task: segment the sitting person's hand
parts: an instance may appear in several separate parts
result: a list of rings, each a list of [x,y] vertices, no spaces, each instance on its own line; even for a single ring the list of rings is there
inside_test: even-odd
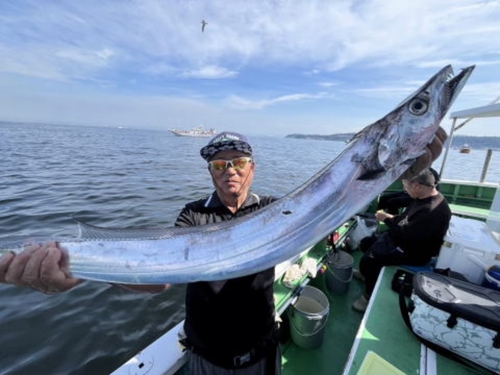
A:
[[[389,218],[393,218],[395,216],[393,215],[388,213],[382,210],[380,210],[375,213],[375,216],[377,220],[382,222],[387,219]]]
[[[72,277],[68,269],[68,258],[67,253],[54,242],[50,242],[42,245],[33,245],[29,246],[19,254],[9,253],[0,258],[0,283],[6,283],[18,286],[29,287],[47,294],[51,294],[66,291],[79,284],[81,280]]]
[[[435,160],[439,157],[443,149],[443,145],[448,137],[446,131],[441,127],[439,127],[435,134],[434,138],[430,144],[427,147],[424,154],[417,158],[415,162],[405,171],[401,177],[403,179],[409,179],[415,176],[423,170],[430,167]]]

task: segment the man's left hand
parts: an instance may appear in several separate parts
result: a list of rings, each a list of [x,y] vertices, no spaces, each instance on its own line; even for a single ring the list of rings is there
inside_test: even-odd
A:
[[[434,139],[427,146],[424,154],[417,158],[415,162],[403,173],[402,178],[404,179],[408,179],[415,176],[423,170],[427,168],[431,167],[432,163],[439,157],[443,149],[443,145],[448,137],[446,131],[441,127],[439,127],[435,134]]]

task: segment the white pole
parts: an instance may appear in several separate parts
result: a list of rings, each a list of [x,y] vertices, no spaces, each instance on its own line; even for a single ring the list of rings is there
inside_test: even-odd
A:
[[[442,178],[444,169],[446,162],[449,150],[451,147],[453,137],[454,133],[455,125],[457,120],[456,116],[454,119],[453,117],[453,121],[448,139],[447,140],[448,144],[447,145],[441,166],[440,172],[439,173],[440,179]]]

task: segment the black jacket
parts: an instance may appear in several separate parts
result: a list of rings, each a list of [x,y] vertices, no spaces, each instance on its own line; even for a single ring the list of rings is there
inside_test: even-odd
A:
[[[397,246],[404,250],[406,255],[416,261],[427,261],[432,257],[438,254],[451,219],[451,211],[444,197],[440,194],[423,199],[414,199],[408,206],[402,214],[390,219],[383,221],[389,226],[389,234]]]
[[[184,327],[185,333],[193,346],[215,352],[221,352],[238,354],[249,350],[272,333],[275,325],[275,313],[273,288],[274,282],[274,267],[258,273],[234,279],[209,282],[197,282],[188,284],[186,295],[186,317]],[[254,194],[250,194],[242,207],[234,214],[225,207],[214,192],[209,198],[200,200],[187,204],[181,212],[176,222],[176,226],[186,227],[226,221],[251,213],[273,202],[276,198],[270,197],[260,197]]]

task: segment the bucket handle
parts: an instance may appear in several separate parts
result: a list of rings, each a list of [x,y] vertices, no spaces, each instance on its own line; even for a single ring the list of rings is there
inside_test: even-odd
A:
[[[319,314],[311,315],[313,314],[308,314],[305,318],[308,320],[312,321],[319,320],[323,319],[323,316]]]
[[[345,283],[350,283],[352,281],[353,275],[353,271],[351,267],[351,269],[350,276],[345,280],[344,280],[335,274],[335,272],[333,272],[333,269],[330,273],[338,280]]]
[[[310,321],[318,321],[322,319],[323,319],[323,315],[319,314],[308,314],[306,315],[302,314],[303,317]],[[289,312],[292,317],[295,315],[295,309],[290,309],[290,311]]]
[[[298,328],[293,321],[293,319],[289,319],[290,324],[294,327],[293,328],[303,336],[312,336],[316,334],[322,330],[325,326],[327,322],[329,314],[328,312],[325,317],[325,319],[322,325],[315,331],[311,333],[305,333],[299,330]],[[322,316],[321,319],[323,318]]]

